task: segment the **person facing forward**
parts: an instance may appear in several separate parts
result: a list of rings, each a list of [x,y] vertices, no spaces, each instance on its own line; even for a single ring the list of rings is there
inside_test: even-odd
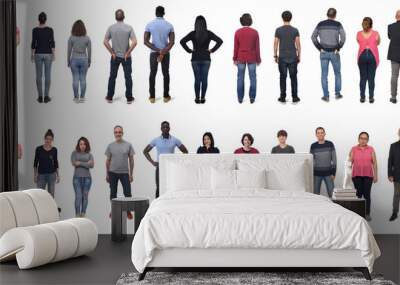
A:
[[[277,100],[282,103],[286,103],[286,81],[288,69],[291,82],[292,102],[297,104],[300,100],[298,96],[297,69],[298,64],[300,60],[301,49],[300,42],[299,30],[291,26],[292,13],[289,11],[284,11],[282,14],[283,26],[276,28],[274,44],[274,58],[278,66],[280,74],[280,96]]]
[[[351,149],[349,156],[352,163],[352,179],[355,187],[357,191],[357,197],[366,199],[366,220],[371,221],[370,211],[371,205],[371,192],[372,184],[378,182],[377,163],[375,151],[373,147],[368,145],[369,139],[369,134],[366,132],[361,132],[358,137],[358,144]]]
[[[250,84],[249,95],[251,104],[255,102],[257,82],[256,73],[256,66],[261,64],[259,35],[257,31],[250,27],[253,22],[251,15],[245,12],[240,18],[240,22],[243,27],[237,30],[234,37],[234,46],[233,63],[238,67],[237,78],[237,95],[239,104],[243,103],[244,93],[244,79],[246,67],[247,65],[250,79]]]
[[[195,82],[194,86],[195,92],[195,104],[205,104],[205,97],[208,85],[208,72],[210,67],[211,59],[210,54],[213,53],[222,45],[223,41],[212,32],[207,29],[207,24],[205,18],[202,16],[197,16],[195,22],[195,29],[184,37],[180,42],[182,46],[188,53],[192,53],[192,66],[195,78]],[[192,41],[193,49],[190,49],[186,43]],[[214,47],[210,49],[209,46],[211,41],[215,42]],[[201,90],[201,97],[200,94],[200,88]]]
[[[248,133],[244,133],[241,140],[242,146],[234,151],[234,154],[258,154],[259,152],[256,148],[252,147],[253,143],[254,143],[254,139],[252,135]]]
[[[156,190],[155,197],[158,198],[159,196],[159,158],[160,154],[169,154],[174,153],[176,147],[178,147],[181,152],[186,154],[188,151],[186,147],[182,143],[180,140],[170,135],[170,126],[169,122],[165,121],[161,123],[161,132],[162,132],[161,136],[155,138],[144,148],[143,152],[146,158],[156,169],[155,175],[156,183]],[[157,151],[157,160],[153,160],[150,155],[150,151],[155,147]]]
[[[150,58],[149,94],[150,93],[149,101],[155,104],[155,83],[158,66],[158,63],[161,63],[162,72],[164,81],[164,93],[163,95],[165,104],[171,100],[169,92],[170,78],[169,72],[170,56],[170,51],[174,44],[175,38],[174,28],[169,22],[164,19],[165,11],[164,7],[158,6],[155,11],[156,18],[146,25],[144,36],[144,44],[151,49]]]
[[[279,132],[278,130],[277,136],[279,143],[278,145],[272,148],[271,153],[274,154],[290,154],[295,153],[295,152],[294,148],[286,143],[288,135],[286,131],[284,130],[280,130]]]
[[[126,90],[125,94],[128,104],[131,104],[134,100],[132,93],[132,63],[131,54],[137,43],[136,37],[133,29],[131,26],[124,23],[125,15],[123,10],[118,9],[115,14],[116,23],[110,26],[107,31],[103,43],[111,55],[110,66],[110,74],[108,84],[108,90],[106,98],[108,103],[112,103],[115,90],[115,85],[119,67],[121,63],[122,65],[124,73]],[[112,47],[109,42],[110,38],[112,42]]]
[[[388,221],[393,221],[397,219],[399,210],[400,196],[400,139],[396,143],[391,144],[389,153],[388,164],[388,178],[390,182],[394,184],[393,205],[393,210],[392,215]],[[400,130],[399,128],[398,133],[399,139],[400,137]]]
[[[346,35],[341,23],[335,20],[336,18],[337,12],[335,8],[328,8],[327,15],[328,19],[323,21],[319,22],[313,33],[311,38],[313,43],[320,53],[321,73],[321,83],[323,91],[322,101],[329,102],[328,76],[329,68],[329,63],[331,63],[334,71],[335,79],[335,98],[339,99],[343,98],[341,91],[341,65],[339,52],[346,40]]]
[[[135,153],[131,143],[128,142],[123,139],[123,127],[118,125],[114,127],[114,133],[115,141],[109,144],[106,149],[105,153],[106,157],[106,180],[110,186],[110,200],[111,200],[117,197],[118,185],[118,181],[120,181],[123,188],[123,192],[125,197],[132,197],[131,190],[131,184],[133,180],[134,158]],[[132,215],[130,211],[127,212],[128,219],[133,219]],[[110,215],[111,218],[111,212]]]
[[[213,136],[211,132],[208,132],[204,133],[202,140],[203,145],[198,147],[197,152],[198,154],[215,153],[220,153],[219,149],[214,145],[214,140]]]

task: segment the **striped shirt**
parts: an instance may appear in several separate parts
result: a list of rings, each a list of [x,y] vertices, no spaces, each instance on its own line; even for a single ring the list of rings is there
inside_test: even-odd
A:
[[[327,140],[322,143],[316,142],[312,144],[310,148],[310,152],[314,157],[313,161],[314,169],[314,176],[325,176],[336,175],[336,167],[337,163],[335,146],[331,141],[327,141]]]

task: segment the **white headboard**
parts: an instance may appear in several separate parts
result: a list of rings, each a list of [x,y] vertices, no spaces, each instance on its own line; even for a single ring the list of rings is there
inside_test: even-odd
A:
[[[169,178],[167,173],[168,165],[175,163],[187,165],[205,166],[214,165],[221,163],[227,164],[231,164],[234,169],[238,169],[239,166],[251,167],[258,164],[267,165],[267,168],[272,169],[279,174],[279,179],[283,179],[292,183],[296,183],[299,178],[299,172],[295,173],[290,170],[300,167],[300,174],[304,180],[305,188],[306,191],[312,193],[313,191],[313,156],[308,153],[286,154],[269,154],[263,153],[265,154],[164,154],[160,155],[159,163],[160,179],[160,195],[166,192],[166,186]],[[291,189],[280,189],[283,190],[293,190]]]

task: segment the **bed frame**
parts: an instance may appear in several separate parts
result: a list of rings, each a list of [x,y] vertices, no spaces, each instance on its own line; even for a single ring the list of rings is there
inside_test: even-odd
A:
[[[368,280],[371,280],[370,272],[366,266],[359,250],[340,250],[318,249],[277,249],[219,248],[202,249],[190,248],[171,248],[167,249],[158,249],[154,253],[153,259],[139,276],[139,280],[143,280],[147,272],[156,269],[191,269],[200,268],[210,270],[221,268],[228,268],[237,271],[249,271],[257,269],[283,268],[290,270],[290,268],[352,268],[363,273],[364,277]],[[203,154],[199,155],[191,154],[187,155],[177,154],[172,155],[160,155],[160,193],[165,193],[167,180],[167,167],[169,162],[178,160],[203,161],[211,161],[221,159],[236,161],[237,155],[229,154]],[[289,155],[279,154],[261,154],[257,155],[253,154],[247,155],[241,153],[240,158],[244,158],[248,157],[255,158],[258,156],[263,159],[265,158],[281,163],[304,162],[304,172],[307,192],[313,192],[313,159],[311,154],[293,154]]]

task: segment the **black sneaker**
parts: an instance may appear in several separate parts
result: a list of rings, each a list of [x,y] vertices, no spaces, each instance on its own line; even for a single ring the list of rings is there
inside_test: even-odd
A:
[[[280,97],[279,96],[278,101],[282,103],[286,103],[286,99],[282,97]]]
[[[393,213],[390,218],[389,221],[393,221],[397,219],[398,216],[397,213]]]
[[[300,98],[298,97],[294,97],[292,100],[293,103],[297,103],[300,102]]]
[[[361,97],[360,99],[360,103],[365,103],[365,97]]]
[[[375,101],[373,97],[372,97],[370,98],[369,99],[369,103],[371,103],[371,104],[375,102],[373,101]]]
[[[39,103],[42,103],[43,101],[43,97],[41,96],[37,98],[37,102]]]
[[[343,95],[339,93],[335,95],[335,98],[338,99],[342,99],[343,97]]]
[[[255,99],[253,98],[250,99],[250,104],[253,104],[255,101]]]
[[[129,97],[131,98],[127,98],[127,104],[132,104],[135,99],[133,98],[135,97]]]
[[[323,96],[321,99],[322,101],[329,102],[329,97],[327,96]]]
[[[46,103],[50,102],[51,100],[52,99],[48,96],[45,96],[43,102]]]
[[[205,104],[206,100],[205,98],[201,98],[200,101],[201,104]]]
[[[112,103],[113,101],[112,97],[106,96],[105,99],[108,103]]]
[[[239,104],[242,104],[243,102],[243,100],[238,100]]]
[[[195,98],[195,102],[196,104],[200,104],[201,102],[199,98]]]
[[[391,99],[390,97],[390,102],[394,104],[398,103],[397,102],[397,99],[393,97]]]

